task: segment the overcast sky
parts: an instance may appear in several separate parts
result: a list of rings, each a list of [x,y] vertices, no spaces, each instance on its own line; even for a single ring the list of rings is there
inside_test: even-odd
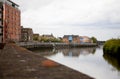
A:
[[[97,37],[98,40],[107,40],[107,39],[120,37],[120,0],[11,0],[13,1],[20,5],[21,15],[21,25],[25,26],[23,27],[28,27],[33,28],[34,33],[39,33],[40,35],[45,34],[52,34],[57,37],[70,34],[78,35],[83,36],[93,36]]]

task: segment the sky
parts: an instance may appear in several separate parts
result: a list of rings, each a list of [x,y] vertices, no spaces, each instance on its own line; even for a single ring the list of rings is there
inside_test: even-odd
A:
[[[120,38],[120,0],[11,0],[20,5],[21,15],[21,25],[25,27],[33,28],[33,32],[35,33],[39,33],[40,35],[45,34],[52,34],[57,37],[61,37],[64,35],[74,35],[87,36],[91,37],[93,36],[97,38],[99,40],[107,40],[113,38]]]

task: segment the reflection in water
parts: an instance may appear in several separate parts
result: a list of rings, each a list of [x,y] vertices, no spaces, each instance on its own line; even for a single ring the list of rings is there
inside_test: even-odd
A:
[[[120,71],[120,58],[116,58],[111,56],[112,55],[104,54],[103,56],[106,61],[113,66],[118,70]]]
[[[45,56],[50,59],[56,62],[60,63],[69,67],[76,70],[84,73],[95,78],[96,79],[120,79],[120,61],[107,55],[103,55],[103,53],[102,46],[101,46],[97,48],[79,48],[63,49],[41,49],[43,50],[39,49],[33,51],[40,55]]]
[[[79,57],[81,53],[83,55],[94,54],[96,49],[97,48],[72,48],[70,49],[62,49],[61,52],[62,52],[64,56],[75,57]]]
[[[31,49],[31,51],[33,51],[37,54],[39,54],[43,56],[48,56],[56,54],[59,52],[63,52],[61,53],[65,56],[74,57],[79,57],[81,53],[81,55],[95,54],[96,48],[69,48],[71,49],[67,48],[65,49]]]
[[[45,48],[40,49],[38,48],[36,49],[30,49],[30,50],[35,52],[36,54],[44,56],[48,56],[53,55],[57,53],[57,50],[55,50],[50,48],[44,49]]]

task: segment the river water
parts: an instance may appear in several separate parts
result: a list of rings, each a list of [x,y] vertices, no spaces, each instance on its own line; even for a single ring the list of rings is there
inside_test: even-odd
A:
[[[103,55],[103,53],[102,46],[95,48],[73,48],[69,49],[49,50],[45,49],[47,50],[45,51],[46,50],[42,51],[41,50],[33,51],[39,54],[44,53],[50,53],[48,54],[50,55],[46,54],[45,58],[46,56],[47,58],[64,65],[73,69],[81,72],[95,78],[96,79],[120,79],[120,60],[117,59],[106,55]]]

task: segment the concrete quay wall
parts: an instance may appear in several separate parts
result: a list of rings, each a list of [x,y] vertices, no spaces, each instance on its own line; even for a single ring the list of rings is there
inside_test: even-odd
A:
[[[18,46],[14,44],[6,44],[3,50],[0,50],[0,79],[93,79],[93,78],[86,75],[82,73],[69,68],[65,66],[48,59],[43,57],[44,56],[39,55],[24,48]]]
[[[18,43],[19,46],[27,48],[67,48],[80,47],[93,47],[97,46],[97,44],[91,43],[87,44],[89,43],[85,44],[79,44],[73,43],[69,44],[65,43],[41,43],[37,42],[39,43],[26,42],[21,42],[23,43]]]

